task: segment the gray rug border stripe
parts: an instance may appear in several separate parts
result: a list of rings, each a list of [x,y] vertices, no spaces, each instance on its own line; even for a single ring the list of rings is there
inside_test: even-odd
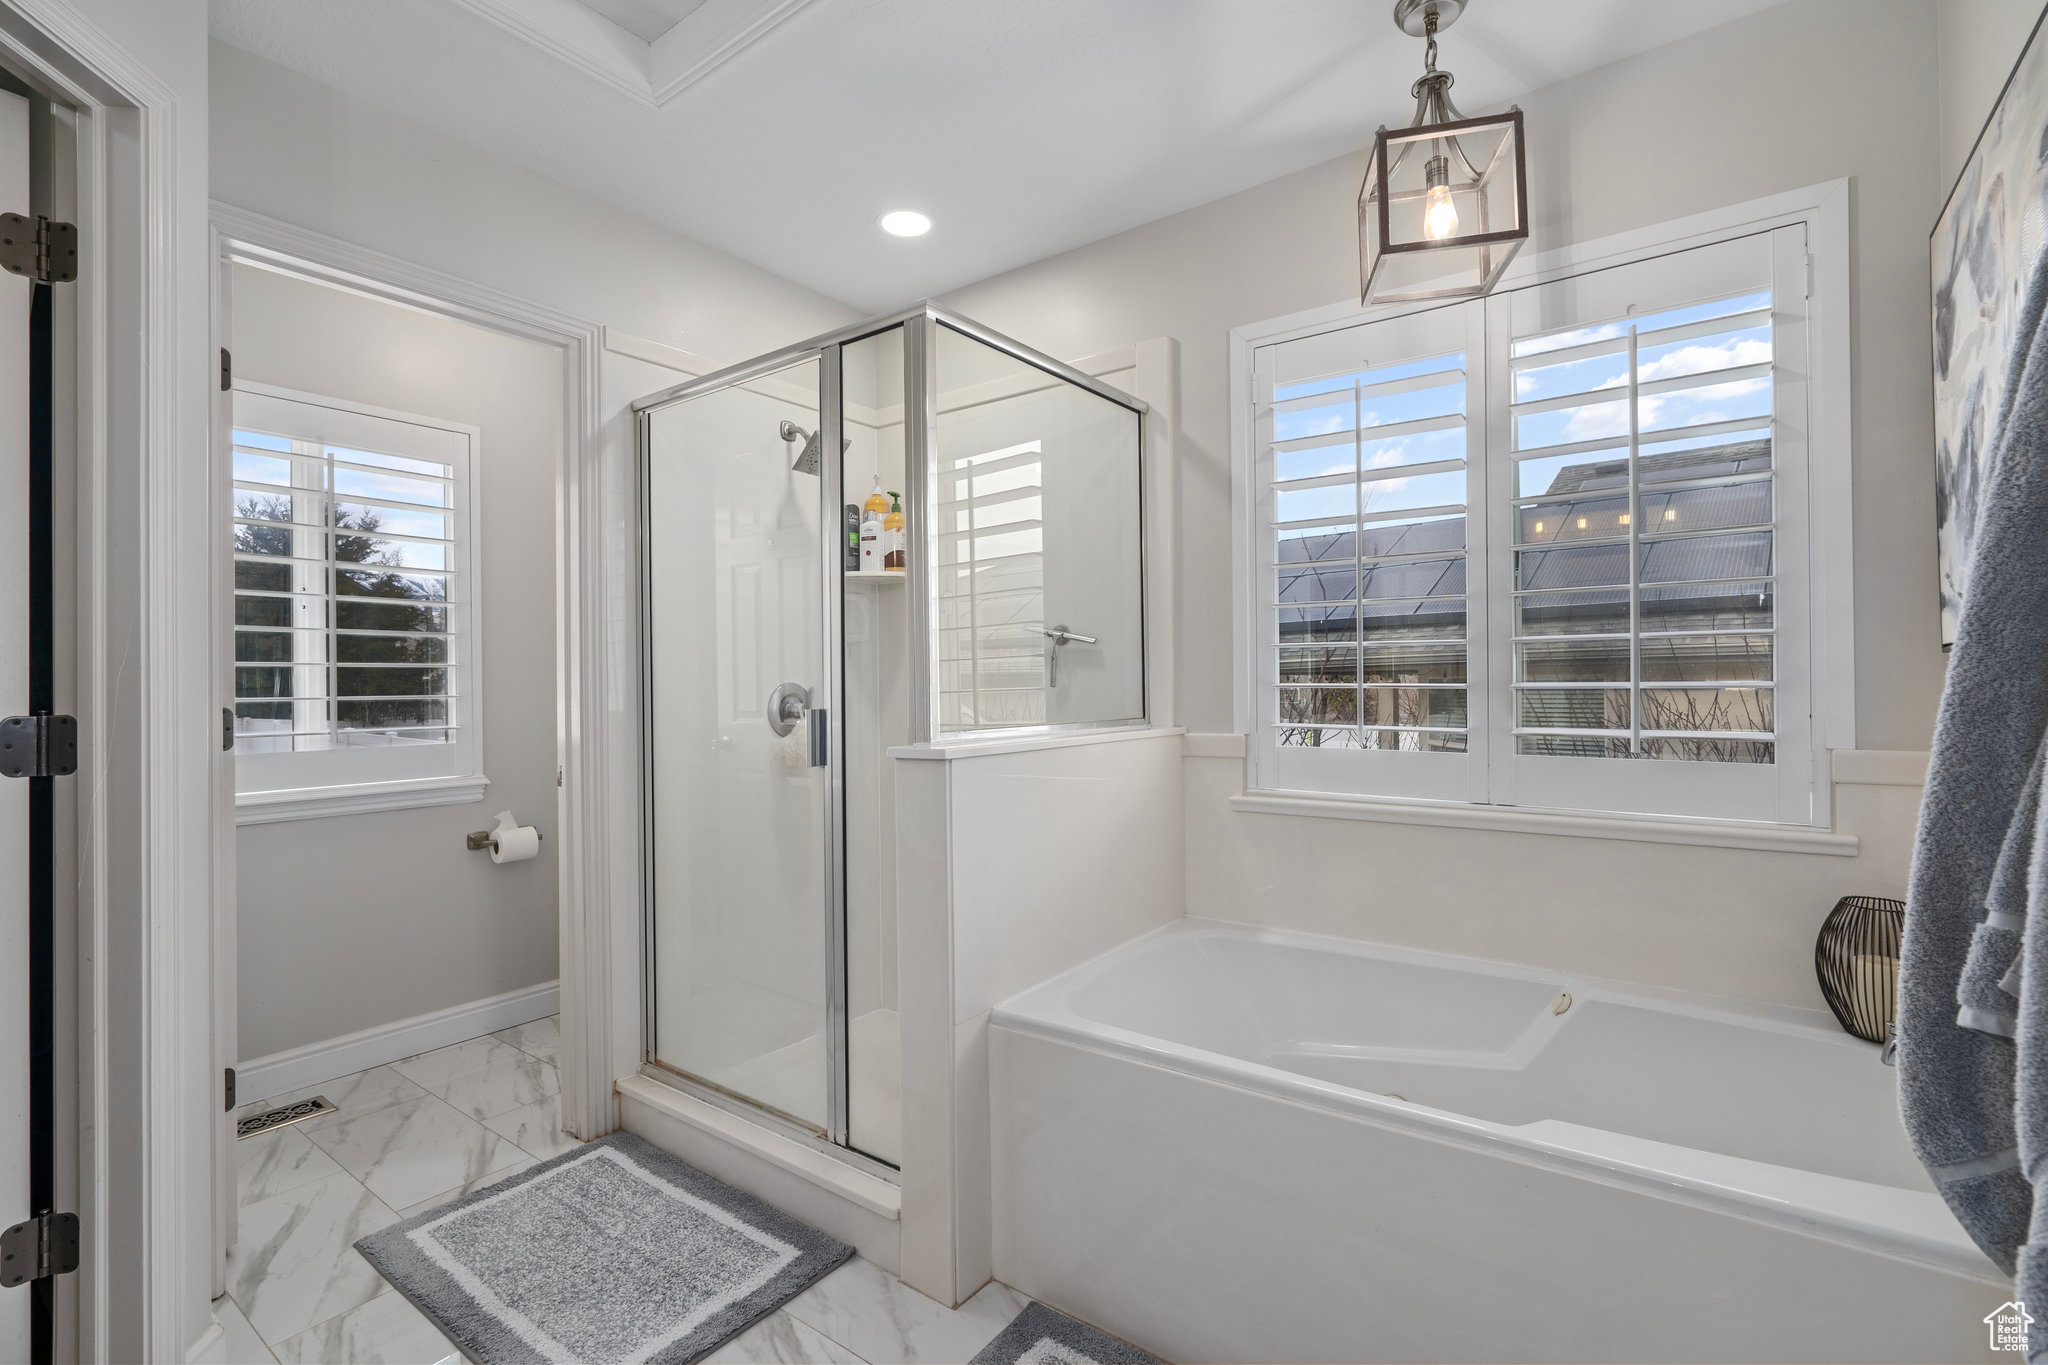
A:
[[[689,1193],[798,1248],[798,1258],[764,1286],[732,1304],[685,1337],[650,1358],[652,1365],[679,1365],[702,1358],[769,1315],[854,1255],[853,1248],[628,1133],[617,1131],[360,1239],[353,1246],[375,1269],[469,1357],[486,1365],[517,1365],[537,1359],[532,1346],[480,1305],[410,1241],[410,1230],[531,1181],[607,1147]]]
[[[1034,1300],[1027,1305],[1009,1325],[973,1357],[969,1365],[1014,1365],[1041,1339],[1047,1338],[1097,1365],[1165,1365],[1157,1357]]]

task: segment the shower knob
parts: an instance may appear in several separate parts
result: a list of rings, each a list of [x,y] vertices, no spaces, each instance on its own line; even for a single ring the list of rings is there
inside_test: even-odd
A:
[[[786,682],[777,686],[770,695],[766,710],[766,718],[771,728],[778,737],[787,737],[804,718],[809,708],[809,693],[807,688],[794,682]]]

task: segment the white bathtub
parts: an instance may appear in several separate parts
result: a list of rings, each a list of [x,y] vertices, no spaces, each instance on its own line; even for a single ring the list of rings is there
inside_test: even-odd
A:
[[[998,1005],[990,1032],[994,1269],[999,1280],[1179,1361],[1629,1360],[1950,1360],[1990,1358],[1982,1319],[2010,1292],[1945,1210],[1908,1149],[1896,1112],[1895,1072],[1819,1012],[1749,1005],[1348,941],[1184,920]]]

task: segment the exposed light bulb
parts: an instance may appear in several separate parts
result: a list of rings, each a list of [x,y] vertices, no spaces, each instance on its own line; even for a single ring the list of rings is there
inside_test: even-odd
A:
[[[1438,185],[1430,188],[1426,193],[1424,219],[1424,231],[1431,239],[1442,240],[1455,236],[1459,228],[1459,217],[1447,185]]]
[[[1449,189],[1449,163],[1446,155],[1431,156],[1425,165],[1426,192],[1424,206],[1423,229],[1428,237],[1440,241],[1453,237],[1458,232],[1459,218]]]
[[[1630,514],[1625,512],[1619,515],[1619,525],[1626,526],[1630,524]]]
[[[1672,521],[1676,519],[1676,512],[1675,508],[1667,508],[1664,514],[1664,520],[1668,521]]]
[[[1534,525],[1534,533],[1539,535],[1544,532],[1544,522],[1539,520]]]
[[[1588,523],[1586,518],[1582,517],[1577,519],[1577,528],[1582,530],[1587,528]]]

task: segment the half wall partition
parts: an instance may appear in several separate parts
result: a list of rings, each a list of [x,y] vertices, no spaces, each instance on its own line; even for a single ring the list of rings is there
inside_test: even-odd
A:
[[[645,1069],[650,1074],[807,1141],[889,1167],[902,1161],[898,1031],[893,748],[1147,725],[1141,401],[959,316],[922,304],[649,396],[638,403],[643,691]],[[901,521],[867,505],[876,492]]]

